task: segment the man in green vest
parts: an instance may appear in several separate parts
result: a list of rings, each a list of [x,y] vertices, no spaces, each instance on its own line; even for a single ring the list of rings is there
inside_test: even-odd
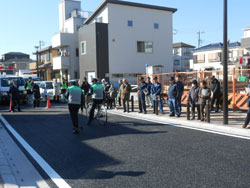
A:
[[[81,101],[82,89],[78,87],[76,81],[71,81],[68,90],[68,106],[72,121],[74,126],[73,133],[75,134],[79,134],[78,121],[78,112],[81,106]]]
[[[89,94],[87,95],[92,95],[92,101],[93,99],[92,105],[89,116],[88,124],[86,125],[90,125],[92,120],[93,120],[94,114],[95,109],[98,104],[102,104],[104,100],[104,89],[101,83],[98,83],[98,80],[95,78],[93,78],[92,81],[92,86],[90,87]]]
[[[61,94],[62,102],[66,102],[66,98],[65,97],[67,90],[68,86],[66,81],[63,77],[61,87]]]

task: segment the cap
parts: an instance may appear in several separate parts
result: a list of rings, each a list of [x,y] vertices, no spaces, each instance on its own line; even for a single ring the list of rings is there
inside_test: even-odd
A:
[[[97,82],[98,81],[97,78],[92,78],[91,82]]]
[[[170,80],[175,80],[174,77],[170,77]]]
[[[140,80],[144,80],[144,77],[141,77]]]
[[[158,80],[158,78],[156,77],[154,77],[153,80]]]

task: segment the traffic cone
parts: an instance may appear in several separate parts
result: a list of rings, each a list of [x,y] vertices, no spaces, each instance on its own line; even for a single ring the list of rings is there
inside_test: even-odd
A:
[[[45,108],[50,109],[51,107],[51,105],[49,95],[47,98],[47,107]]]
[[[12,102],[12,98],[10,98],[10,102],[9,111],[10,113],[12,109],[11,110]]]

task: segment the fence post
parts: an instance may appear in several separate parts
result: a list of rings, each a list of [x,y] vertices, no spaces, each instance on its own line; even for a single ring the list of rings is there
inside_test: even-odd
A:
[[[233,110],[235,113],[236,109],[236,82],[235,73],[235,69],[231,70],[233,71]]]
[[[156,94],[155,99],[155,114],[158,115],[159,113],[158,107],[159,101],[158,100],[158,96]]]
[[[134,96],[131,96],[131,111],[134,112]]]
[[[187,100],[187,105],[186,103],[187,111],[187,120],[190,120],[190,102],[191,101]]]
[[[209,100],[206,100],[206,122],[210,123],[210,104]]]

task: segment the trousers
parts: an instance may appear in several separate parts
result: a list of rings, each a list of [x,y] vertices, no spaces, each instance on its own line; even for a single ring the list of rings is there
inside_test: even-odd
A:
[[[77,129],[78,129],[78,112],[80,108],[81,105],[79,104],[80,105],[76,104],[68,104],[68,106],[70,114],[73,124],[74,128]]]

